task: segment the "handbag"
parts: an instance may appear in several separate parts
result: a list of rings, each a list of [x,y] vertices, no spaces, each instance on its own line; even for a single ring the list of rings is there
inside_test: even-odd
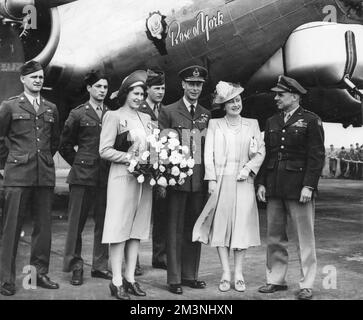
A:
[[[129,131],[125,131],[122,133],[117,135],[115,140],[114,147],[117,151],[128,152],[128,151],[132,145],[132,142],[128,140]]]

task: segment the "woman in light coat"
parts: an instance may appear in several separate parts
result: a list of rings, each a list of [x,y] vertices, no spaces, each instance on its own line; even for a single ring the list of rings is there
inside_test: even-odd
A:
[[[194,227],[193,234],[193,241],[199,241],[217,248],[223,271],[219,287],[220,291],[228,291],[231,286],[231,272],[229,264],[229,249],[234,250],[234,286],[237,291],[245,291],[245,284],[242,269],[244,257],[248,247],[260,245],[259,222],[254,186],[254,178],[257,174],[265,156],[265,148],[264,143],[257,120],[245,118],[240,116],[242,109],[242,100],[240,95],[244,89],[238,85],[220,81],[216,88],[215,103],[222,104],[226,112],[225,118],[210,120],[206,137],[205,148],[205,180],[209,180],[209,191],[210,197]]]
[[[151,220],[152,196],[152,187],[147,183],[138,183],[137,179],[128,171],[128,165],[131,157],[137,153],[141,154],[147,147],[146,137],[150,134],[150,125],[151,119],[149,115],[138,111],[138,107],[144,98],[146,71],[139,70],[126,77],[120,87],[119,94],[124,102],[122,107],[115,111],[110,111],[106,113],[103,119],[99,151],[102,158],[111,161],[107,191],[107,203],[102,242],[110,244],[110,256],[113,278],[109,285],[112,295],[121,300],[126,300],[130,299],[128,292],[138,296],[145,296],[146,294],[135,280],[134,275],[140,240],[148,240]],[[122,277],[122,263],[125,251],[125,273]]]

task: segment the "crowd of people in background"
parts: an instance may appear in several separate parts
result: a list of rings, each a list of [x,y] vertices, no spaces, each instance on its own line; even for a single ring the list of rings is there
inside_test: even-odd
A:
[[[363,144],[359,145],[358,141],[355,145],[351,143],[349,149],[343,146],[339,149],[334,147],[332,143],[326,153],[326,163],[322,174],[324,177],[335,178],[345,178],[357,180],[363,180]]]

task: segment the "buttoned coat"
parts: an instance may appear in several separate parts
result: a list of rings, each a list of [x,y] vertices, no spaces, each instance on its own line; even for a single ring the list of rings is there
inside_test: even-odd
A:
[[[246,182],[238,183],[236,191],[230,190],[235,193],[239,200],[238,202],[245,205],[236,212],[236,216],[240,215],[250,218],[244,220],[246,224],[238,226],[239,233],[244,233],[244,240],[249,239],[249,244],[259,244],[259,232],[252,232],[258,229],[258,218],[257,207],[254,200],[251,202],[252,196],[255,200],[254,181],[254,177],[259,171],[265,156],[265,144],[262,137],[257,120],[254,119],[242,118],[241,130],[238,134],[242,136],[242,142],[239,147],[239,150],[235,150],[239,162],[238,172],[245,166],[251,170]],[[224,201],[219,198],[221,185],[227,164],[228,153],[231,152],[228,148],[227,138],[228,126],[225,118],[210,119],[207,133],[205,147],[205,180],[215,180],[217,183],[216,188],[208,200],[194,227],[193,234],[193,241],[199,241],[203,243],[208,244],[211,229],[218,201]],[[253,137],[257,143],[257,147],[253,154],[250,153],[250,142]]]
[[[204,176],[205,172],[204,167],[204,146],[206,133],[209,120],[211,117],[210,111],[198,104],[195,109],[194,117],[191,116],[182,98],[173,104],[163,107],[159,115],[159,124],[161,131],[171,129],[175,130],[178,134],[181,145],[187,145],[191,155],[195,161],[195,165],[193,169],[193,175],[187,178],[183,185],[174,187],[175,190],[193,192],[205,191],[206,185],[204,182]]]
[[[38,113],[23,93],[18,96],[9,99],[3,102],[0,106],[0,167],[4,167],[4,186],[55,186],[55,171],[53,157],[58,148],[59,142],[59,136],[58,111],[55,105],[41,97]]]
[[[319,179],[325,162],[324,133],[321,120],[316,114],[299,107],[293,114],[289,120],[284,124],[283,114],[277,114],[269,118],[266,123],[265,132],[266,156],[257,179],[258,184],[266,186],[266,196],[287,199],[300,199],[301,191],[304,186],[307,186],[317,190]]]
[[[70,184],[105,187],[106,188],[110,165],[108,161],[101,159],[99,152],[99,146],[103,115],[108,111],[108,107],[104,105],[101,120],[93,108],[88,102],[79,106],[71,111],[65,125],[62,133],[59,151],[62,156],[72,167],[66,180]],[[75,150],[74,146],[78,146],[78,151]]]

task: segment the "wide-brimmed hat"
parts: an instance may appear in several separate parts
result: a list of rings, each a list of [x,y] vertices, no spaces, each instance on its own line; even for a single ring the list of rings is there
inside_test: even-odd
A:
[[[113,99],[119,96],[123,93],[127,92],[128,89],[132,87],[139,86],[146,86],[147,72],[144,70],[136,70],[126,77],[125,78],[122,82],[120,87],[118,91],[113,92],[110,97],[110,99]]]
[[[283,75],[280,75],[278,79],[277,85],[271,89],[271,91],[276,92],[286,92],[302,94],[306,94],[307,90],[298,83],[299,82],[294,79]]]
[[[242,87],[238,84],[231,83],[229,82],[219,81],[216,87],[215,93],[215,97],[213,103],[218,104],[222,104],[226,102],[240,94],[244,91],[244,88]]]

